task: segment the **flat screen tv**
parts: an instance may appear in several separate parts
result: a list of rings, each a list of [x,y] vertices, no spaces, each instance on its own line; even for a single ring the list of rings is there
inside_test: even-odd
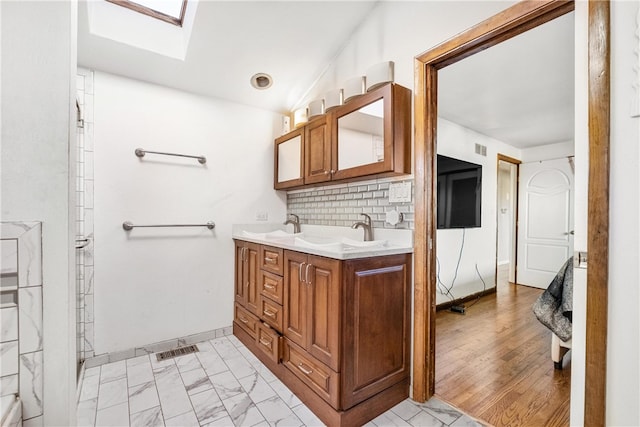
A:
[[[441,155],[437,155],[437,228],[440,229],[481,227],[481,210],[482,166],[480,165]]]

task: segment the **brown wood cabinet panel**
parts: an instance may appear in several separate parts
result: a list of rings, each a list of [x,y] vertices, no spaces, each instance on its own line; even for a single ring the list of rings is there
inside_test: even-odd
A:
[[[409,358],[410,334],[410,291],[411,259],[409,255],[408,254],[348,261],[345,266],[342,309],[344,318],[343,326],[342,393],[341,401],[343,408],[348,408],[409,377],[410,362]]]
[[[309,356],[307,352],[293,344],[285,338],[283,344],[283,356],[282,360],[284,365],[299,378],[325,400],[331,404],[335,409],[339,409],[339,393],[338,389],[339,385],[339,374],[330,369],[322,363]]]
[[[248,333],[252,338],[256,339],[257,330],[257,326],[260,322],[258,318],[242,307],[240,304],[236,303],[234,306],[234,321],[237,325]]]
[[[283,249],[261,245],[260,248],[260,269],[274,273],[274,274],[282,276],[283,274]]]
[[[273,329],[261,322],[258,322],[257,327],[257,334],[256,341],[257,345],[270,359],[276,363],[279,363],[281,356],[281,336]]]
[[[244,266],[245,268],[244,260],[246,248],[245,243],[240,241],[235,241],[235,301],[245,306],[245,281],[244,277],[245,271]]]
[[[305,184],[323,182],[331,180],[331,142],[328,121],[325,115],[308,123],[305,127],[305,176],[304,180]]]
[[[326,364],[334,370],[339,371],[339,352],[340,298],[341,261],[315,256],[309,256],[308,261],[310,265],[308,277],[309,303],[309,334],[307,342],[307,348],[311,355]]]
[[[262,271],[260,273],[260,286],[259,286],[261,295],[267,297],[277,303],[282,304],[283,300],[284,286],[283,277],[268,272]]]
[[[303,272],[307,259],[307,255],[301,253],[290,251],[284,251],[285,272],[284,279],[286,284],[285,295],[283,304],[284,310],[284,335],[292,341],[304,348],[307,344],[306,342],[308,334],[308,309],[307,286],[303,279]]]
[[[241,241],[235,241],[236,254],[235,267],[236,271],[235,290],[235,298],[237,302],[244,306],[247,310],[256,315],[259,313],[258,300],[259,293],[258,284],[258,275],[259,271],[258,264],[258,257],[259,245],[253,243]]]
[[[262,294],[260,297],[260,310],[261,312],[260,317],[264,322],[268,324],[282,334],[283,328],[283,309],[282,305],[276,303],[265,297]]]

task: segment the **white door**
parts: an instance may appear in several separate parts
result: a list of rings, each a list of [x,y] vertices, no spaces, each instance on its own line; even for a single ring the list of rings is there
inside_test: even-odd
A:
[[[573,253],[573,216],[574,174],[568,158],[520,164],[520,178],[518,232],[517,283],[546,289],[561,267]]]

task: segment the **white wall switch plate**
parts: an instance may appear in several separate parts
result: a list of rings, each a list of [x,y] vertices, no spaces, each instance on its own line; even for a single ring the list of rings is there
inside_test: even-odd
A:
[[[404,181],[406,182],[391,183],[389,187],[389,202],[392,203],[411,202],[411,181]]]
[[[256,212],[256,213],[255,217],[256,221],[267,221],[268,219],[268,212],[264,211],[259,211],[261,212]]]

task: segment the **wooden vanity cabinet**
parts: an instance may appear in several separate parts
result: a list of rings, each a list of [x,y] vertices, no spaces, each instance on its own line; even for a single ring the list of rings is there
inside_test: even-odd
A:
[[[279,248],[282,264],[281,275],[259,268],[258,281],[260,309],[256,316],[247,312],[236,291],[236,314],[234,318],[234,334],[328,426],[351,426],[364,424],[409,396],[410,353],[411,254],[404,254],[345,260],[333,259]],[[257,244],[252,250],[259,254],[269,254],[278,249]],[[244,243],[237,241],[236,258],[247,254],[238,249]],[[238,273],[236,279],[244,279]],[[259,260],[257,266],[266,260]]]
[[[285,254],[285,278],[286,288],[284,304],[284,336],[321,362],[325,364],[335,371],[339,371],[339,336],[340,314],[339,310],[341,265],[340,261],[287,250]]]
[[[276,139],[274,155],[274,189],[290,189],[334,181],[348,181],[378,177],[393,176],[411,173],[411,90],[394,83],[390,83],[357,97],[327,113],[313,119],[306,124]]]
[[[326,115],[311,120],[305,127],[305,137],[304,141],[305,147],[305,159],[304,166],[305,170],[304,179],[304,184],[312,184],[330,181],[332,178],[332,173],[331,169],[332,163],[332,154],[331,133],[329,127],[329,123]]]
[[[236,274],[235,287],[235,297],[236,303],[240,304],[249,312],[255,315],[259,313],[258,288],[258,274],[259,270],[258,265],[259,245],[253,243],[241,241],[235,241],[235,248],[236,253],[235,260],[235,270]]]

